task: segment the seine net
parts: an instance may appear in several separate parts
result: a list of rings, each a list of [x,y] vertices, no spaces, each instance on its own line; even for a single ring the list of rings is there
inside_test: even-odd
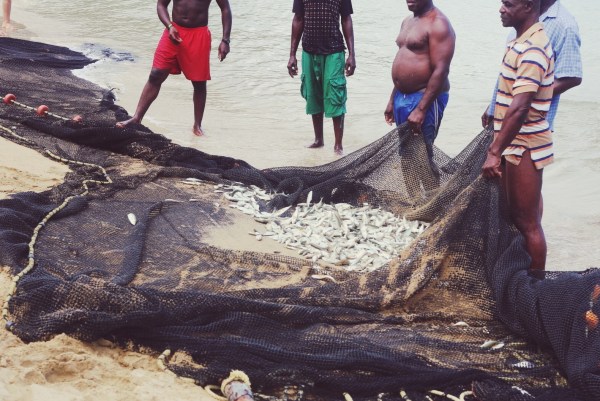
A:
[[[479,400],[600,400],[600,332],[595,315],[599,314],[600,272],[594,268],[581,273],[552,273],[544,280],[531,279],[526,272],[529,261],[520,235],[509,222],[496,184],[478,176],[493,133],[485,129],[454,158],[435,148],[430,161],[423,142],[401,126],[366,147],[325,166],[256,169],[244,161],[181,147],[143,127],[115,129],[115,122],[126,118],[127,112],[114,104],[112,93],[72,75],[71,71],[93,61],[69,49],[0,37],[0,88],[16,97],[0,106],[0,133],[4,137],[69,164],[71,170],[60,185],[42,193],[22,192],[0,202],[0,263],[9,266],[17,281],[16,290],[8,296],[3,314],[7,327],[24,341],[42,341],[62,332],[87,342],[102,338],[159,354],[169,348],[174,354],[167,368],[204,386],[219,383],[235,368],[249,375],[254,392],[276,399],[333,399],[347,392],[355,399],[401,399],[400,390],[413,400],[425,400],[431,389],[458,395],[473,388]],[[251,252],[216,247],[206,239],[215,227],[235,228],[237,216],[213,186],[236,183],[255,186],[279,195],[260,204],[261,210],[272,211],[306,202],[308,197],[329,204],[370,205],[406,218],[431,223],[420,236],[382,267],[369,272],[354,272],[337,265],[326,265],[327,280],[314,279],[317,262],[274,252]],[[52,114],[40,117],[30,108],[45,103]],[[70,119],[75,114],[82,116],[81,123]],[[195,179],[198,185],[188,185],[184,180]]]

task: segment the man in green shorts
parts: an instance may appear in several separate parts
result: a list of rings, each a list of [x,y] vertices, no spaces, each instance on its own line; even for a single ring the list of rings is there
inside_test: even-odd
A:
[[[352,76],[356,67],[354,48],[353,26],[351,16],[353,12],[351,0],[294,0],[293,7],[294,16],[292,26],[290,59],[287,67],[291,78],[298,74],[296,54],[301,38],[303,51],[302,56],[301,93],[306,100],[306,113],[312,115],[315,139],[309,148],[319,148],[324,146],[323,133],[323,117],[332,118],[335,137],[334,152],[339,155],[343,154],[342,142],[347,99],[346,76]],[[346,47],[348,51],[347,59],[345,55]],[[340,16],[342,31],[340,33]]]

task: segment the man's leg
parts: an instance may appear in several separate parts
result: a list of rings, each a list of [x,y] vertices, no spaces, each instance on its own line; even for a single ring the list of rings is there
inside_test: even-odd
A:
[[[153,68],[151,72],[148,80],[144,87],[135,112],[132,118],[125,121],[119,122],[115,125],[119,128],[125,128],[133,123],[140,123],[152,103],[158,96],[162,83],[165,81],[169,74],[169,70],[162,70]]]
[[[334,151],[337,155],[343,155],[343,148],[342,143],[344,128],[344,119],[345,115],[343,114],[340,116],[332,118],[335,138]]]
[[[193,99],[194,107],[194,120],[193,133],[198,136],[204,135],[203,131],[201,126],[206,103],[207,89],[207,81],[196,81],[192,82],[194,89]]]
[[[315,139],[313,143],[307,146],[309,148],[319,148],[324,146],[323,133],[324,128],[323,127],[324,114],[322,113],[312,114],[312,119],[314,131]]]
[[[343,144],[342,146],[346,110],[347,90],[345,72],[345,55],[343,51],[338,53],[327,55],[324,59],[324,63],[322,67],[322,87],[323,95],[322,99],[325,116],[333,119],[334,139],[335,137],[334,150],[335,154],[339,155],[343,155]]]
[[[536,169],[531,158],[530,151],[525,151],[518,166],[507,161],[505,170],[506,176],[506,187],[510,213],[514,224],[524,237],[526,249],[531,258],[530,270],[537,272],[543,272],[545,267],[547,248],[545,237],[541,224],[541,214],[540,210],[543,169]]]

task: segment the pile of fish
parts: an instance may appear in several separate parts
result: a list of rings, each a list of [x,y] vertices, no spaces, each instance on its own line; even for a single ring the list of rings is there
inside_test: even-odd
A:
[[[378,208],[374,208],[365,203],[359,208],[346,203],[328,204],[312,201],[312,192],[308,194],[306,202],[284,208],[271,213],[260,210],[277,194],[270,194],[256,186],[247,187],[241,184],[227,185],[219,184],[215,186],[215,192],[223,193],[224,197],[233,203],[229,205],[253,217],[257,221],[266,225],[264,231],[253,230],[250,234],[261,240],[266,237],[276,241],[291,249],[297,250],[299,255],[310,260],[315,264],[327,264],[341,266],[350,271],[368,272],[378,269],[395,257],[422,232],[427,228],[429,224],[418,221],[410,221]],[[196,179],[187,179],[185,183],[191,183]]]

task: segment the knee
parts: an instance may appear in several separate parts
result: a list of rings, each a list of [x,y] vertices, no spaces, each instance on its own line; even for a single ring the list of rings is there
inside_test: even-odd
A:
[[[530,235],[534,235],[542,231],[540,219],[536,216],[516,213],[517,214],[513,214],[513,221],[516,227],[526,236]]]
[[[153,84],[158,85],[162,84],[165,81],[169,74],[169,72],[164,70],[152,69],[149,76],[148,81]]]

